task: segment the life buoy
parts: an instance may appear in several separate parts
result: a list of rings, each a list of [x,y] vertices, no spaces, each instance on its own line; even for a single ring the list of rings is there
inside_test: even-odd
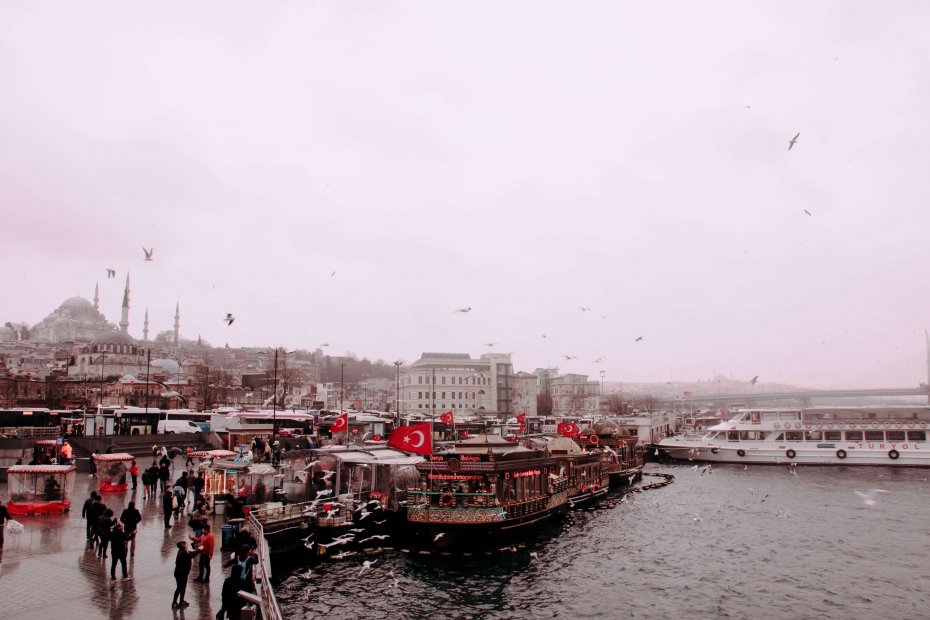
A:
[[[810,422],[805,422],[804,424],[805,428],[809,429],[812,427],[812,423]]]
[[[847,455],[846,451],[842,449],[838,449],[836,453],[837,458],[841,459],[845,459]]]
[[[787,458],[792,459],[796,457],[796,453],[794,449],[787,449],[786,454]]]
[[[830,423],[826,425],[826,428],[831,429],[835,428],[833,423]]]
[[[375,441],[379,441],[381,440],[381,436],[379,434],[375,434],[372,436],[372,440]]]
[[[910,428],[914,428],[914,423],[908,423],[907,427]]]
[[[714,447],[710,449],[713,454],[717,454],[719,453],[719,449],[717,447]]]
[[[596,445],[599,443],[599,439],[598,435],[592,434],[589,438],[589,442],[594,445]]]
[[[444,493],[440,498],[440,507],[452,507],[454,504],[454,496],[450,493]]]
[[[595,493],[598,489],[599,488],[597,484],[596,483],[591,485],[589,490],[590,490],[591,493]]]
[[[888,452],[889,459],[895,460],[899,458],[899,453],[897,450],[893,449]]]
[[[798,429],[802,428],[801,427],[801,422],[796,422],[795,424],[795,428]]]
[[[586,492],[586,487],[585,483],[582,482],[579,486],[579,490],[583,493]]]
[[[774,427],[775,429],[779,429],[780,428],[780,424],[776,422],[775,424],[774,422]]]
[[[740,457],[744,457],[745,455],[745,450],[741,449],[738,449],[737,451],[737,455]]]

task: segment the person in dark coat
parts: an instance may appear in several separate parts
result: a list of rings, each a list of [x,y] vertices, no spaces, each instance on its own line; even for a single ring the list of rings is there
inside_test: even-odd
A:
[[[97,472],[97,467],[96,462],[94,459],[94,455],[99,455],[99,449],[94,451],[94,454],[90,456],[89,463],[89,477],[94,477]]]
[[[0,553],[2,553],[2,549],[4,542],[4,533],[6,521],[10,519],[10,515],[7,508],[0,503]]]
[[[127,508],[121,513],[120,522],[123,524],[125,537],[130,541],[131,548],[130,555],[134,556],[136,542],[137,528],[142,519],[141,514],[135,506],[134,502],[129,502]]]
[[[158,476],[160,483],[160,485],[163,492],[168,485],[170,476],[170,471],[167,459],[163,458],[160,466],[158,472]]]
[[[165,528],[167,531],[170,527],[170,520],[173,510],[172,500],[174,496],[171,491],[170,483],[165,489],[162,495],[162,499],[164,519]]]
[[[97,526],[99,539],[98,552],[98,557],[107,558],[107,550],[110,540],[110,536],[114,521],[113,517],[114,513],[111,509],[107,508],[99,518]]]
[[[174,575],[176,582],[176,589],[174,593],[172,605],[172,609],[183,608],[189,606],[184,597],[192,564],[192,559],[200,553],[197,549],[189,550],[186,541],[179,541],[177,544],[178,551],[176,557]]]
[[[113,527],[110,533],[111,562],[111,568],[110,572],[112,581],[116,579],[115,574],[117,563],[121,564],[123,578],[127,580],[128,576],[126,561],[127,544],[127,536],[120,523],[116,523]]]
[[[107,508],[102,502],[102,499],[99,494],[95,494],[93,503],[88,507],[87,514],[87,519],[90,529],[91,540],[93,545],[98,545],[100,538],[99,539],[98,523],[100,518]]]
[[[232,574],[224,580],[222,591],[222,606],[216,615],[216,620],[223,620],[225,616],[230,620],[240,620],[241,616],[241,610],[245,604],[245,600],[238,596],[238,592],[240,589],[240,580],[235,576],[236,570],[233,569]]]
[[[95,530],[92,526],[91,519],[88,515],[89,510],[98,496],[96,491],[91,491],[90,496],[85,502],[82,509],[82,516],[86,521],[86,536],[88,541],[92,541],[93,537],[92,532]]]

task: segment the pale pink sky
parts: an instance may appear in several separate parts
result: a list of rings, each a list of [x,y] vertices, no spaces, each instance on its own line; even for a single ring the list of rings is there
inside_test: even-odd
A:
[[[922,2],[662,2],[477,2],[229,3],[0,3],[0,196],[3,280],[0,320],[37,322],[72,294],[90,298],[99,280],[106,316],[117,322],[125,271],[133,275],[131,334],[141,337],[143,311],[149,308],[154,332],[171,328],[175,301],[181,300],[183,335],[229,345],[312,347],[330,341],[332,352],[410,361],[427,351],[511,351],[518,370],[557,364],[563,370],[627,381],[708,379],[715,370],[739,378],[824,387],[921,352],[928,322],[930,186],[923,177],[930,161],[930,6]],[[155,246],[155,262],[143,263],[141,246]],[[239,317],[230,329],[220,320],[228,311]],[[799,143],[788,153],[787,141],[799,131]]]

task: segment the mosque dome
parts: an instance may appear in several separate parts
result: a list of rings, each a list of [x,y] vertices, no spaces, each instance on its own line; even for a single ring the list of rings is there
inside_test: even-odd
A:
[[[72,314],[81,314],[94,313],[95,311],[93,304],[90,301],[79,296],[74,296],[62,302],[58,309],[59,311],[70,310]]]
[[[161,371],[162,374],[169,375],[177,375],[180,371],[180,365],[175,360],[164,358],[160,358],[151,361],[150,365],[153,371]]]
[[[95,343],[102,344],[134,345],[137,342],[132,337],[122,331],[114,330],[110,330],[100,335],[95,339]]]
[[[0,342],[6,342],[13,341],[17,338],[14,330],[4,325],[0,327]]]
[[[607,420],[602,420],[593,424],[592,429],[595,434],[600,435],[618,435],[620,434],[618,426],[612,422]]]

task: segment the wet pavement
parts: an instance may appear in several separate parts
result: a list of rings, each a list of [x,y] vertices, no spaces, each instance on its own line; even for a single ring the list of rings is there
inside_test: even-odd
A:
[[[7,535],[0,559],[0,589],[2,593],[4,617],[23,619],[67,618],[71,620],[89,618],[159,618],[212,619],[219,609],[223,578],[222,561],[220,548],[222,517],[214,517],[210,527],[216,537],[216,549],[211,565],[213,575],[209,584],[195,582],[199,560],[195,557],[186,594],[190,606],[184,610],[172,610],[171,605],[175,584],[173,574],[177,541],[188,539],[191,532],[184,515],[177,524],[172,517],[170,529],[165,531],[160,497],[144,499],[140,480],[138,490],[119,493],[102,493],[103,501],[118,517],[129,502],[134,500],[143,517],[138,529],[135,556],[127,558],[130,580],[121,580],[121,568],[117,566],[115,582],[110,580],[110,560],[98,559],[94,550],[86,545],[85,522],[81,517],[81,508],[90,491],[97,488],[96,478],[78,475],[73,494],[71,511],[61,516],[19,516],[13,517],[24,525],[24,532],[18,536]],[[179,478],[184,458],[175,459],[173,479]],[[4,506],[9,496],[4,483],[0,488]]]

